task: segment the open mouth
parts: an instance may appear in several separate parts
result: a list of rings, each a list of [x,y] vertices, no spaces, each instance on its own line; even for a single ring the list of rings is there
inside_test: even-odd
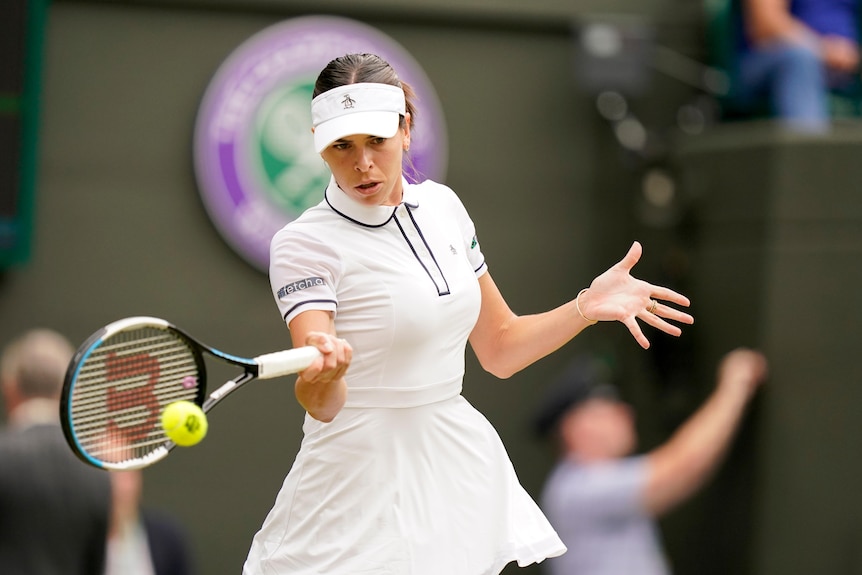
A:
[[[367,193],[375,190],[380,186],[379,182],[371,182],[369,183],[361,184],[355,187],[360,191]]]

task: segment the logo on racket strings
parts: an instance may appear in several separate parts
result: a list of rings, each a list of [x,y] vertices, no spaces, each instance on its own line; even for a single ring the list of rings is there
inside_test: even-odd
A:
[[[160,404],[154,391],[161,371],[158,359],[145,353],[120,357],[111,352],[106,359],[107,381],[117,384],[107,390],[106,406],[111,418],[108,423],[107,431],[109,442],[113,444],[127,441],[133,443],[142,440],[157,426],[160,410]],[[144,381],[143,385],[128,385],[143,377]]]

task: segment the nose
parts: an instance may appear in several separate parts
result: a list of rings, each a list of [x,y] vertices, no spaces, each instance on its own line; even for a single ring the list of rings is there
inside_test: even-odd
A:
[[[370,170],[372,166],[372,160],[369,151],[366,147],[361,147],[357,150],[355,162],[354,169],[359,172],[366,172]]]

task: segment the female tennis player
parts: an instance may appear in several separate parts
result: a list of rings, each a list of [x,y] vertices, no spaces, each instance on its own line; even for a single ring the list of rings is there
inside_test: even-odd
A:
[[[368,54],[350,54],[331,61],[318,76],[311,105],[315,146],[333,174],[322,202],[279,231],[272,240],[270,277],[275,299],[296,346],[314,345],[323,356],[299,374],[294,392],[307,413],[301,448],[273,507],[253,540],[243,575],[303,574],[496,575],[511,561],[523,566],[562,554],[566,548],[518,480],[504,446],[492,425],[460,395],[468,340],[484,369],[504,379],[558,349],[595,321],[621,321],[644,348],[650,346],[637,320],[675,336],[681,329],[669,321],[690,324],[693,317],[667,304],[688,305],[687,297],[630,276],[642,250],[636,242],[621,261],[597,278],[573,300],[546,313],[518,316],[512,312],[491,277],[468,213],[452,189],[429,180],[413,185],[402,176],[402,163],[409,148],[415,113],[411,90],[384,59]]]

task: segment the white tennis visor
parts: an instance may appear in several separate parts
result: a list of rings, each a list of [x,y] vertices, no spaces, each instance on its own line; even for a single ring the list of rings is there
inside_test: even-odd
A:
[[[355,83],[332,89],[314,98],[311,107],[315,150],[320,153],[333,142],[346,136],[358,134],[364,134],[386,138],[394,137],[398,129],[400,117],[406,114],[405,94],[400,87],[376,83]]]

